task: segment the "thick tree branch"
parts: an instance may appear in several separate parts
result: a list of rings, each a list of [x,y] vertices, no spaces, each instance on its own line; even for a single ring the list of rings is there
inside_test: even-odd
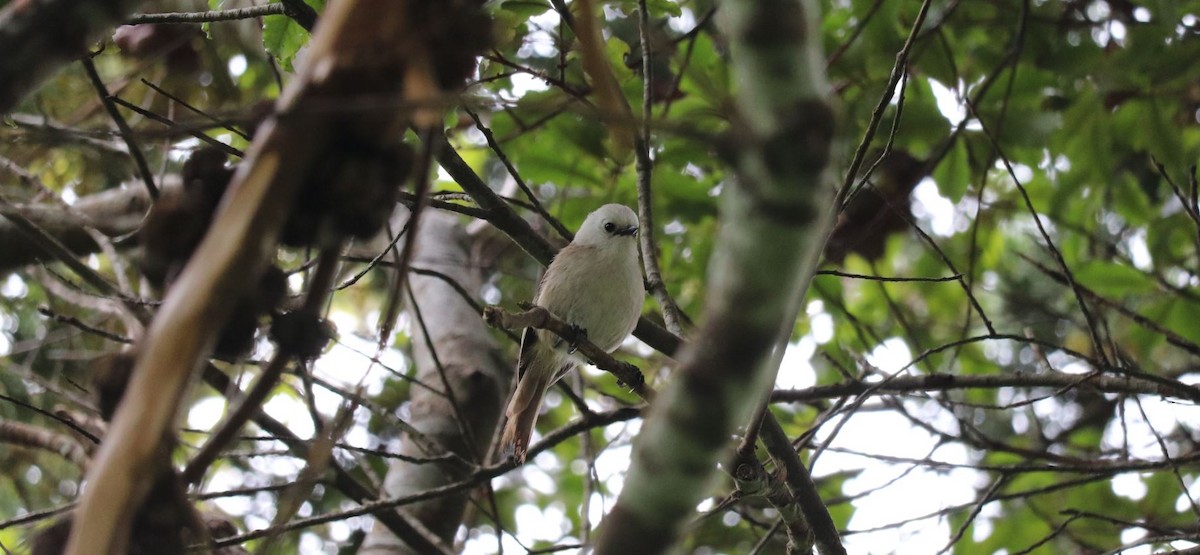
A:
[[[261,125],[245,161],[238,168],[226,198],[214,218],[210,230],[167,295],[143,342],[125,397],[137,402],[120,404],[97,458],[66,553],[121,552],[128,543],[132,515],[149,491],[144,476],[152,474],[160,459],[156,458],[194,373],[214,344],[220,327],[232,311],[230,299],[256,282],[269,257],[273,255],[288,209],[301,185],[336,140],[349,136],[368,145],[393,138],[395,130],[406,128],[408,114],[403,108],[414,67],[426,67],[425,63],[407,64],[428,52],[421,33],[414,30],[420,23],[412,21],[409,2],[377,0],[331,3],[322,26],[310,44],[309,63],[281,94],[275,115]],[[313,109],[345,98],[347,81],[355,83],[354,94],[393,96],[400,101],[378,109],[332,113]],[[416,544],[428,544],[419,534],[412,534]]]
[[[733,67],[741,89],[736,100],[743,122],[739,150],[731,154],[739,176],[736,184],[726,188],[722,198],[722,221],[710,264],[705,323],[680,356],[681,368],[654,405],[635,444],[633,463],[618,502],[602,525],[595,552],[599,554],[661,553],[674,543],[682,523],[716,482],[716,463],[730,435],[767,393],[777,371],[771,355],[780,338],[789,336],[832,220],[832,184],[826,168],[833,140],[836,116],[825,100],[827,95],[813,3],[794,0],[747,1],[726,2]],[[823,505],[801,504],[810,525],[831,522]],[[825,531],[835,539],[821,544],[830,553],[844,553],[834,529]],[[807,474],[802,464],[796,471]]]
[[[4,420],[0,422],[0,444],[5,444],[21,446],[39,449],[53,453],[61,457],[85,470],[90,462],[89,447],[82,444],[72,436],[58,433],[51,430],[16,421]]]
[[[98,252],[99,248],[87,230],[94,229],[109,237],[118,237],[136,231],[149,206],[148,196],[144,187],[126,187],[102,192],[82,198],[71,207],[30,204],[0,205],[0,274],[36,262],[43,252],[20,231],[23,227],[18,218],[22,217],[60,243],[76,257]]]
[[[198,23],[231,21],[261,17],[269,15],[286,15],[289,8],[285,3],[273,3],[242,8],[201,12],[166,13],[148,13],[138,14],[130,17],[126,23],[131,25],[144,24],[194,24]]]

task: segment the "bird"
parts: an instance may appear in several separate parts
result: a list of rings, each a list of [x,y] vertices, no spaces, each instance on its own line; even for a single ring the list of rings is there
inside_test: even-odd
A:
[[[555,256],[542,278],[533,302],[582,332],[590,342],[606,352],[614,351],[635,328],[644,303],[645,289],[637,247],[638,217],[632,209],[622,204],[606,204],[589,214],[573,240]],[[580,362],[574,355],[574,347],[551,332],[526,327],[522,335],[517,367],[518,379],[516,388],[506,409],[507,420],[501,436],[501,453],[523,463],[545,391]]]

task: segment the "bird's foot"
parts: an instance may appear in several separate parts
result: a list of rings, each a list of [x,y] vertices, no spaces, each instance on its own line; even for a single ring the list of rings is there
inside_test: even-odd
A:
[[[573,354],[577,351],[579,343],[587,338],[587,329],[572,323],[568,327],[571,337],[569,340],[569,347],[568,354]]]
[[[618,379],[618,385],[628,388],[635,391],[644,386],[645,382],[644,376],[638,367],[628,362],[619,361],[622,368],[621,378]]]

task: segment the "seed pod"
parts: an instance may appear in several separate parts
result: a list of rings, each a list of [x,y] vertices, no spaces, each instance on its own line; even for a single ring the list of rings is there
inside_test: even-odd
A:
[[[303,309],[279,314],[273,318],[269,333],[271,338],[282,349],[301,359],[307,360],[318,357],[324,350],[326,345],[337,336],[336,327],[330,322],[321,318],[318,314]]]
[[[94,395],[103,420],[110,421],[123,396],[131,376],[135,360],[134,353],[130,352],[104,353],[92,360],[89,364]]]

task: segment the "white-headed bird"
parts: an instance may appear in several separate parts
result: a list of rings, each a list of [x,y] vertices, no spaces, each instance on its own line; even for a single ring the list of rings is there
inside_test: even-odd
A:
[[[589,214],[572,242],[557,254],[543,276],[534,302],[568,323],[584,331],[588,340],[607,352],[614,351],[635,328],[644,302],[645,290],[638,254],[636,235],[639,222],[634,210],[619,204],[607,204]],[[529,328],[523,332],[518,365],[518,384],[506,411],[507,420],[501,439],[502,453],[511,454],[519,463],[524,460],[545,391],[577,364],[572,346],[551,332]]]

